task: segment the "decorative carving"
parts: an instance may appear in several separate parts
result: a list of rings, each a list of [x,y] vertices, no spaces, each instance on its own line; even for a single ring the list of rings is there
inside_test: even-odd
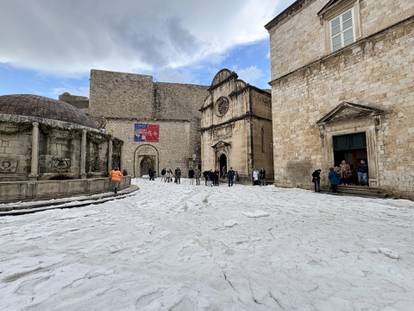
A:
[[[14,159],[8,158],[0,158],[0,174],[3,174],[16,173],[18,164],[18,161]]]
[[[224,127],[214,129],[213,132],[213,136],[214,140],[216,140],[230,138],[232,137],[232,125]]]
[[[31,124],[19,124],[7,123],[3,123],[1,124],[0,125],[0,133],[3,134],[14,134],[24,132],[31,130],[32,126]]]
[[[229,100],[225,97],[220,97],[217,101],[216,106],[217,104],[217,112],[219,116],[223,116],[224,115],[228,112],[229,108]]]
[[[71,165],[71,160],[68,158],[61,158],[53,157],[51,161],[51,168],[56,171],[61,172],[66,172],[70,169]]]

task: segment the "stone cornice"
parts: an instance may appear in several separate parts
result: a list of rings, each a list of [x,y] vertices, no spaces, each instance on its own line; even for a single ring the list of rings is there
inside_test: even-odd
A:
[[[93,128],[83,126],[75,123],[71,123],[63,121],[56,120],[30,116],[14,115],[6,114],[0,114],[0,122],[7,122],[25,124],[31,124],[35,122],[41,125],[45,125],[50,127],[55,128],[70,130],[86,130],[89,132],[97,133],[103,135],[108,135],[101,131]]]
[[[408,18],[394,24],[371,35],[364,37],[349,45],[339,50],[324,56],[303,66],[302,66],[287,73],[270,81],[269,83],[272,87],[276,83],[298,72],[304,71],[313,66],[321,63],[329,61],[334,58],[344,54],[350,51],[354,48],[376,38],[383,34],[393,30],[398,27],[405,24],[409,25],[414,22],[414,15]]]
[[[283,11],[273,19],[267,24],[264,27],[269,31],[273,28],[281,23],[286,21],[294,16],[304,8],[316,0],[298,0],[288,7],[288,8]]]
[[[212,125],[204,128],[201,128],[200,131],[203,132],[213,129],[221,127],[232,123],[235,122],[248,119],[254,118],[259,120],[263,120],[267,121],[272,122],[272,120],[267,118],[261,117],[251,113],[247,113],[240,116],[232,118],[224,122],[217,124]]]
[[[162,122],[181,122],[190,123],[193,121],[186,119],[166,119],[146,118],[137,118],[129,117],[131,118],[123,117],[107,117],[104,119],[111,121],[126,121],[145,122],[155,122],[153,123]]]

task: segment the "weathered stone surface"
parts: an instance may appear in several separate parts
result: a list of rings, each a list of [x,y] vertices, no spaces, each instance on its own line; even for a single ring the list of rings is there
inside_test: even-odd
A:
[[[243,180],[250,180],[251,171],[255,168],[259,169],[264,168],[267,173],[267,178],[273,176],[273,157],[271,111],[271,101],[270,94],[263,90],[253,87],[238,79],[237,73],[224,69],[216,74],[209,89],[209,95],[205,100],[202,109],[201,131],[202,139],[202,170],[220,170],[220,158],[223,154],[227,158],[226,169],[234,168]]]
[[[272,69],[273,75],[272,90],[275,179],[278,186],[311,187],[310,176],[313,169],[323,168],[323,183],[327,184],[326,173],[329,167],[334,165],[332,139],[334,135],[349,134],[361,132],[366,133],[371,185],[403,197],[414,198],[413,154],[414,150],[414,74],[412,67],[414,60],[414,18],[406,18],[413,15],[414,2],[408,0],[396,1],[382,1],[368,0],[360,2],[360,9],[362,36],[357,42],[337,52],[327,55],[324,45],[324,27],[316,13],[329,1],[316,0],[289,18],[270,30],[272,51]],[[384,111],[384,113],[377,116],[373,115],[355,114],[350,110],[337,115],[331,121],[320,124],[316,123],[344,101],[349,102]]]
[[[149,172],[141,172],[140,163],[145,159],[150,158],[154,165],[154,169],[159,173],[162,168],[173,168],[180,167],[185,177],[190,166],[194,166],[200,163],[200,115],[199,109],[207,95],[207,87],[196,85],[154,82],[151,76],[133,74],[91,70],[90,113],[94,116],[100,116],[106,118],[106,131],[112,135],[124,140],[122,159],[121,158],[122,167],[134,176],[141,176]],[[134,127],[135,123],[146,123],[159,125],[160,131],[160,137],[159,142],[153,143],[144,142],[140,143],[134,141]],[[151,145],[150,150],[144,146]]]

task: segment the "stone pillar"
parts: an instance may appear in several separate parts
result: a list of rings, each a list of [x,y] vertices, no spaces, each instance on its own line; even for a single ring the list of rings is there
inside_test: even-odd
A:
[[[108,169],[107,167],[108,171],[108,173],[109,175],[112,169],[112,162],[113,146],[113,142],[111,137],[108,141],[108,164],[107,162]]]
[[[29,176],[32,179],[37,179],[38,177],[39,154],[39,123],[35,122],[33,122],[32,133],[32,143],[31,164],[31,172]]]
[[[87,177],[86,172],[86,157],[87,139],[87,132],[85,129],[83,130],[82,131],[81,146],[80,165],[80,176],[83,180],[84,179]]]

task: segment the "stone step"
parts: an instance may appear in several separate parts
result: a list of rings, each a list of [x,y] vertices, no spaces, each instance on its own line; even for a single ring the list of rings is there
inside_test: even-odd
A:
[[[338,193],[345,195],[351,195],[364,197],[383,198],[388,198],[391,196],[383,190],[378,188],[367,187],[359,186],[339,186],[338,189]],[[330,190],[326,187],[322,189],[325,191],[329,191]]]

